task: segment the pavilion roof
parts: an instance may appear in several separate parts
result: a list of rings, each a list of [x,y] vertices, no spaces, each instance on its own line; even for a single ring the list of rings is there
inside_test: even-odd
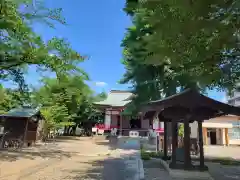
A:
[[[146,113],[145,116],[147,115],[148,116],[154,114],[153,112],[160,112],[165,109],[171,107],[182,107],[187,108],[191,110],[194,110],[198,108],[205,108],[210,109],[216,112],[215,117],[228,114],[240,116],[240,108],[223,103],[215,100],[203,95],[196,90],[192,89],[188,89],[182,92],[165,98],[161,100],[147,102],[147,103],[143,104],[141,110]]]
[[[39,113],[40,113],[40,109],[39,107],[35,108],[27,107],[28,106],[25,106],[21,107],[12,109],[5,114],[0,115],[0,117],[21,117],[28,118],[33,116]]]

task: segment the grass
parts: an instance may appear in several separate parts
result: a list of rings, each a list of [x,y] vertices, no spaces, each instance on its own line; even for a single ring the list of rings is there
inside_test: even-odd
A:
[[[150,160],[152,158],[163,158],[164,154],[161,152],[149,152],[145,151],[145,150],[142,144],[140,146],[141,154],[141,158],[144,160]]]
[[[150,153],[145,152],[147,151],[141,150],[141,156],[142,160],[150,160],[151,158],[149,154]]]

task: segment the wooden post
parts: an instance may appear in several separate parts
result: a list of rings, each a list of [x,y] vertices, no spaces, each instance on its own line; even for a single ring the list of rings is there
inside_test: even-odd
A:
[[[203,133],[202,131],[203,140],[203,144],[208,145],[207,131],[207,128],[203,127],[202,129]]]
[[[200,167],[201,169],[204,168],[204,157],[203,142],[203,132],[202,125],[202,121],[198,121],[198,129],[199,143],[200,158]],[[205,130],[206,132],[206,128],[204,128]]]
[[[159,152],[159,147],[160,141],[159,134],[157,134],[156,139],[156,152]]]
[[[189,168],[191,164],[190,153],[190,133],[189,122],[189,118],[185,118],[184,121],[184,166],[187,170]]]
[[[24,135],[23,140],[23,146],[25,144],[27,137],[28,128],[29,118],[28,118],[26,123]]]
[[[176,140],[176,148],[180,147],[179,146],[179,142],[178,144],[179,141],[178,134],[179,131],[178,130],[178,123],[176,122],[175,128],[176,138],[175,136]]]
[[[177,141],[177,135],[178,135],[176,130],[177,126],[176,120],[175,122],[174,120],[171,122],[172,126],[172,160],[169,166],[171,168],[177,167],[176,166],[176,157]]]
[[[122,116],[124,115],[120,114],[120,128],[119,135],[122,136],[122,119],[123,117]]]
[[[164,146],[163,144],[164,148],[163,146],[164,150],[164,159],[167,160],[168,150],[168,142],[167,144],[168,141],[167,132],[168,134],[167,129],[167,123],[168,122],[164,121]]]
[[[229,139],[228,132],[228,128],[225,128],[225,136],[226,146],[230,145],[229,144]]]

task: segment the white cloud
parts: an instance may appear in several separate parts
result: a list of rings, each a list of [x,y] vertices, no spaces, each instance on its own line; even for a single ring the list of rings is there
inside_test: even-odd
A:
[[[107,86],[107,83],[106,82],[98,81],[94,83],[96,84],[95,85],[100,87]]]

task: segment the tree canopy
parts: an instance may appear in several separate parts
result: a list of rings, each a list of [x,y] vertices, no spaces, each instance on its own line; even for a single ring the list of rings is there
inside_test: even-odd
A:
[[[223,90],[231,90],[236,88],[236,82],[239,81],[240,73],[239,38],[239,21],[240,7],[238,1],[208,1],[204,0],[188,1],[134,1],[127,0],[124,10],[132,18],[132,26],[128,28],[122,43],[123,51],[123,63],[127,69],[120,83],[127,83],[129,82],[133,84],[133,91],[138,95],[136,99],[137,103],[160,98],[161,96],[174,94],[179,90],[189,88],[198,88],[201,90],[216,88]]]
[[[65,126],[70,126],[90,119],[97,112],[92,105],[93,101],[99,101],[106,97],[105,93],[95,95],[94,93],[86,83],[86,81],[90,80],[88,74],[79,66],[87,59],[82,55],[73,49],[67,39],[53,37],[45,43],[40,35],[36,34],[32,29],[32,25],[37,22],[44,23],[53,28],[56,23],[66,24],[61,8],[49,9],[44,6],[44,1],[38,0],[2,0],[0,3],[0,16],[1,20],[0,25],[0,81],[13,81],[19,85],[17,89],[4,88],[1,84],[0,89],[0,113],[5,113],[11,109],[26,104],[33,106],[41,106],[41,111],[46,120],[46,128],[48,130]],[[41,87],[30,87],[25,82],[24,76],[32,66],[36,67],[38,72],[50,72],[54,74],[54,78],[41,77]]]
[[[84,60],[84,57],[72,49],[69,43],[65,39],[54,37],[45,43],[41,37],[34,32],[31,27],[32,23],[38,21],[42,21],[52,27],[56,21],[65,24],[65,21],[61,14],[61,8],[57,9],[49,9],[44,7],[43,4],[38,1],[3,0],[0,4],[1,13],[0,14],[2,21],[0,22],[1,26],[0,61],[0,80],[13,80],[19,84],[20,90],[24,90],[26,87],[23,76],[29,66],[34,65],[41,71],[46,71],[46,70],[54,72],[58,75],[65,73],[79,73],[83,74],[88,78],[85,72],[80,68],[77,65]]]

